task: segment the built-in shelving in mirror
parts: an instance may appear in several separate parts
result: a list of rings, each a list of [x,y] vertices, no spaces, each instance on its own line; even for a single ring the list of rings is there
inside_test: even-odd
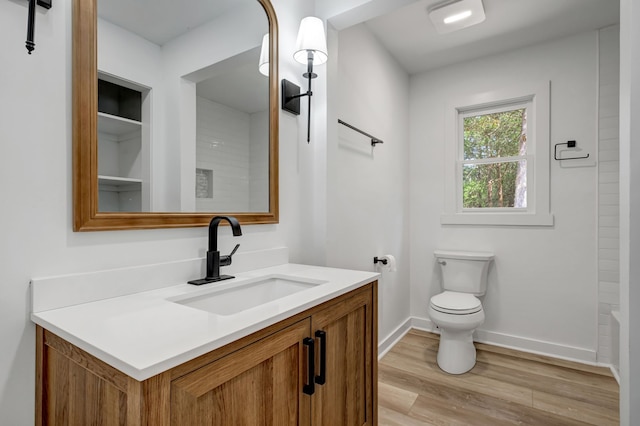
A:
[[[278,133],[277,20],[270,0],[188,0],[188,4],[147,0],[73,0],[73,138],[74,231],[85,231],[205,226],[213,215],[222,213],[237,217],[242,224],[278,223]],[[262,75],[258,69],[263,39],[269,43],[269,76]]]

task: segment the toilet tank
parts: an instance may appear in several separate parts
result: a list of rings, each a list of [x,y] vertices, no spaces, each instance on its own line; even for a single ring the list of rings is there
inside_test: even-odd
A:
[[[494,258],[494,254],[489,252],[452,251],[436,250],[434,253],[436,259],[441,268],[443,280],[443,290],[474,294],[479,296],[484,295],[486,291],[488,270],[491,262]]]

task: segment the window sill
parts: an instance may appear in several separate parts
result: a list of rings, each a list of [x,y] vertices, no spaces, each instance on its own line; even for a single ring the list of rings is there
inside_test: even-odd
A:
[[[469,213],[445,214],[441,215],[441,224],[446,225],[478,225],[501,226],[554,226],[554,218],[553,214],[507,213]]]

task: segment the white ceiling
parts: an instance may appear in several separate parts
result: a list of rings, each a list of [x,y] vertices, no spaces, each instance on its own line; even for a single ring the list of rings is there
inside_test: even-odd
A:
[[[441,0],[419,0],[385,15],[369,20],[365,24],[376,37],[406,70],[410,74],[416,73],[463,61],[501,52],[619,23],[619,0],[483,0],[487,20],[477,25],[452,33],[441,35],[437,33],[426,12],[427,8]]]
[[[427,8],[441,0],[416,0],[385,15],[365,21],[367,27],[406,70],[410,74],[416,73],[561,37],[614,24],[619,22],[619,0],[483,0],[487,20],[477,25],[452,33],[441,35],[437,33],[426,12]],[[99,16],[160,45],[208,21],[226,13],[236,7],[256,0],[189,0],[188,7],[184,3],[173,0],[98,0]],[[257,69],[255,58],[251,64],[241,68],[247,73],[237,80],[242,84],[233,84],[233,73],[215,75],[215,79],[199,84],[199,94],[210,98],[223,97],[243,111],[251,111],[250,103],[242,100],[246,92],[262,92],[251,88],[254,81],[261,86],[265,83],[253,68]],[[217,86],[227,89],[213,89]],[[403,5],[407,1],[397,1]]]
[[[160,46],[197,27],[247,5],[260,7],[256,0],[190,0],[186,3],[174,0],[98,0],[98,14],[101,18],[110,22]],[[196,86],[197,95],[250,114],[268,109],[268,79],[257,71],[261,45],[195,72],[192,81],[198,82]],[[265,13],[265,32],[267,22]]]
[[[196,84],[196,95],[249,114],[268,110],[269,104],[269,89],[268,78],[258,72],[258,65],[261,47],[260,46],[213,65],[205,71],[211,76]]]
[[[255,3],[255,0],[189,0],[188,2],[172,0],[98,0],[98,14],[101,18],[132,32],[160,46],[180,35],[192,29],[228,12],[232,9],[250,3]]]

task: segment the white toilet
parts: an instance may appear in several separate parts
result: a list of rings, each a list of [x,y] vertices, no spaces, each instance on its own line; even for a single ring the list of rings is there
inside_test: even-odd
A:
[[[476,361],[476,352],[473,342],[472,332],[484,322],[484,312],[481,302],[477,297],[485,294],[489,266],[494,257],[493,253],[484,252],[450,251],[439,250],[434,253],[437,262],[440,266],[442,273],[443,292],[432,297],[430,301],[429,314],[432,321],[440,330],[440,340],[437,361],[439,367],[446,372],[452,374],[462,374],[473,368]]]

